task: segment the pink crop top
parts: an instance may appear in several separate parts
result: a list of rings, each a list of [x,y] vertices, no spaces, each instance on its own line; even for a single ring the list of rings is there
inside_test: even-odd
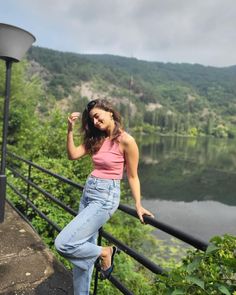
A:
[[[99,178],[112,179],[122,179],[123,175],[124,165],[125,160],[124,158],[124,154],[120,151],[119,142],[110,140],[109,138],[106,138],[98,152],[92,156],[93,166],[94,164],[94,169],[91,174],[92,175]]]

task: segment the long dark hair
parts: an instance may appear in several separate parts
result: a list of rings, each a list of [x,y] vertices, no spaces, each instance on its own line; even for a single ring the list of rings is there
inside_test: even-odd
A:
[[[105,131],[100,130],[94,126],[93,122],[90,117],[89,114],[91,110],[95,107],[111,113],[115,124],[115,128],[114,128],[112,136],[112,140],[115,141],[117,140],[121,133],[122,122],[121,121],[121,117],[120,115],[107,100],[103,99],[97,99],[89,102],[82,115],[82,124],[81,128],[83,135],[83,141],[86,151],[91,154],[94,154],[99,150],[107,135]]]

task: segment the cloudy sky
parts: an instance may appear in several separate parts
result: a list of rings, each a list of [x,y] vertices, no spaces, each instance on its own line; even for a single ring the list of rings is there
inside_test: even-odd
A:
[[[31,32],[37,39],[35,45],[63,51],[67,51],[79,53],[96,53],[101,54],[105,53],[136,58],[150,61],[199,63],[205,65],[209,65],[221,67],[225,66],[236,65],[236,0],[230,0],[98,0],[0,0],[0,22],[15,25]]]

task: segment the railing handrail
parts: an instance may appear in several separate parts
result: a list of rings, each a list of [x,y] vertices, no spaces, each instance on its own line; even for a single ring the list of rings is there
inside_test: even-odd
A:
[[[205,251],[208,246],[208,243],[202,240],[180,230],[174,227],[156,219],[148,216],[144,216],[144,222],[169,234],[189,244],[198,249]],[[127,254],[132,257],[144,266],[154,273],[164,273],[163,269],[159,266],[145,257],[118,240],[110,234],[101,229],[99,232],[101,237],[102,237],[118,246],[119,248]],[[9,166],[7,168],[15,175],[21,178],[28,186],[32,186],[46,197],[50,199],[62,208],[74,216],[78,213],[48,192],[41,188],[30,179],[20,174],[21,173]],[[47,174],[67,184],[71,185],[76,188],[82,190],[84,186],[74,182],[69,179],[48,170],[42,167],[11,152],[6,152],[9,156],[19,160],[29,165],[29,167],[34,167],[42,172]],[[8,186],[28,204],[37,214],[48,222],[53,228],[59,232],[61,230],[59,226],[52,221],[42,212],[25,196],[19,191],[11,184],[7,182]],[[127,214],[136,218],[138,218],[136,211],[132,208],[124,204],[120,204],[118,209]],[[110,281],[124,294],[133,294],[115,278],[111,275]],[[96,281],[98,276],[96,275],[95,280]],[[95,282],[95,287],[98,284]],[[96,289],[93,293],[96,294]]]
[[[200,250],[205,251],[209,243],[193,236],[174,227],[168,224],[148,216],[144,216],[145,223],[150,225],[163,231]],[[24,162],[36,168],[41,171],[46,173],[66,183],[82,190],[84,186],[73,181],[67,178],[53,172],[36,164],[17,155],[10,152],[6,152],[11,156]],[[132,208],[128,206],[120,203],[118,209],[126,213],[131,216],[138,218],[136,211]],[[75,216],[76,212],[75,211],[63,203],[61,202],[64,206],[63,208]],[[33,182],[24,178],[25,182],[29,183],[30,185],[35,186]],[[18,176],[23,177],[18,172]]]
[[[63,202],[56,198],[52,195],[38,186],[33,182],[22,175],[17,171],[14,169],[10,167],[8,167],[9,170],[19,177],[28,184],[35,188],[37,190],[45,196],[47,197],[58,205],[69,213],[75,216],[76,216],[77,212],[68,206],[63,203]]]
[[[144,220],[145,224],[148,224],[165,232],[194,247],[200,250],[205,251],[209,244],[209,243],[204,241],[178,229],[168,224],[158,220],[149,216],[144,216]],[[119,208],[119,209],[124,212],[137,218],[138,218],[137,211],[125,205],[121,204],[120,203]]]
[[[14,153],[7,151],[7,154],[17,159],[22,161],[23,162],[27,163],[27,164],[32,166],[41,171],[56,178],[61,181],[68,184],[80,189],[81,190],[83,189],[83,185],[77,183],[71,180],[53,172],[34,163],[19,156]]]

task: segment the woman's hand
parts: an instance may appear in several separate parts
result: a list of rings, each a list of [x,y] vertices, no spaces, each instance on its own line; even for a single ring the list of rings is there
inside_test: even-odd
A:
[[[154,218],[154,215],[149,211],[143,207],[141,206],[143,205],[136,205],[136,210],[139,218],[141,222],[142,223],[144,224],[143,216],[146,215]]]
[[[74,112],[70,114],[68,118],[68,127],[71,129],[73,129],[74,125],[76,121],[80,116],[81,115],[80,112]]]

